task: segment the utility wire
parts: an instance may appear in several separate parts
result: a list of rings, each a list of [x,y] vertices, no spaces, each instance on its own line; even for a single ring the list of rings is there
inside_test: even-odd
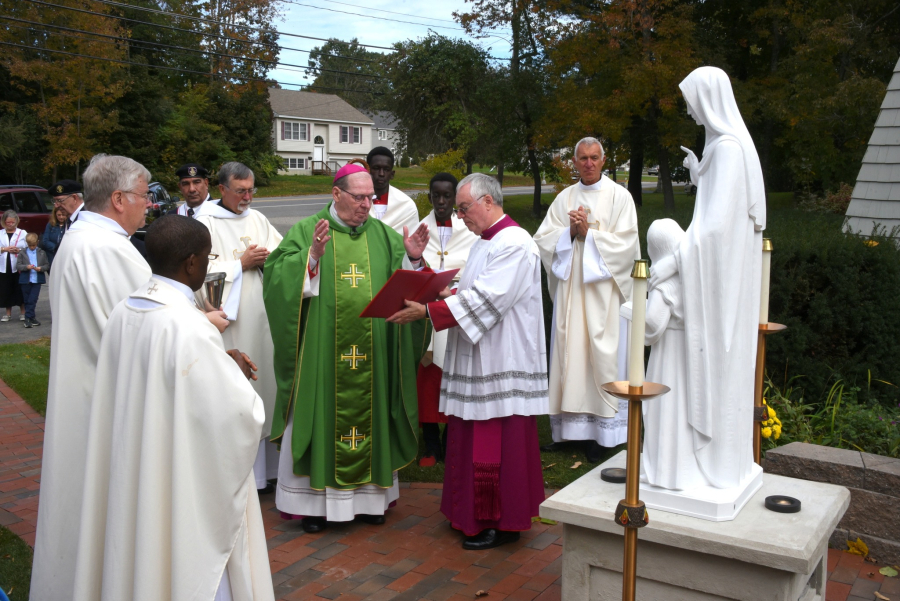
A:
[[[305,87],[304,91],[308,89],[331,90],[344,92],[363,93],[378,95],[383,95],[383,93],[371,92],[364,90],[351,90],[339,88],[330,88],[287,82],[282,82],[271,79],[264,79],[229,73],[218,73],[214,74],[181,68],[155,65],[96,56],[24,45],[0,41],[0,45],[15,47],[38,52],[46,52],[96,60],[143,67],[151,69],[160,69],[185,73],[197,74],[209,77],[215,75],[239,80],[261,82],[268,84],[273,84]]]
[[[299,65],[273,60],[241,56],[207,50],[196,49],[153,42],[120,37],[36,22],[0,15],[0,19],[4,19],[28,24],[52,28],[106,38],[128,44],[146,44],[164,48],[237,59],[247,61],[252,61],[270,64],[275,68],[288,67],[296,67],[304,70],[303,74],[309,71],[317,71],[358,76],[376,79],[383,79],[383,76],[361,73],[351,72]],[[16,27],[43,32],[49,35],[59,36],[94,42],[111,44],[115,45],[117,43],[100,40],[93,40],[89,38],[32,28],[21,25],[12,25]]]
[[[322,7],[303,3],[292,0],[282,0],[283,2],[299,6],[332,12],[350,15],[364,18],[380,20],[399,23],[409,24],[426,27],[452,30],[458,32],[462,30],[461,26],[452,27],[414,22],[370,15],[364,15],[343,10],[332,8]]]
[[[130,4],[117,2],[110,0],[92,0],[95,2],[112,6],[137,10],[158,14],[177,17],[227,27],[242,28],[261,33],[270,34],[275,34],[319,41],[327,42],[332,40],[279,31],[274,29],[270,30],[254,27],[247,25],[227,23],[217,20],[186,15],[172,11],[166,11],[148,8]],[[359,46],[393,51],[395,48],[358,43]]]
[[[188,29],[180,28],[168,25],[160,24],[129,18],[72,7],[50,3],[40,0],[26,0],[35,4],[55,8],[60,8],[76,12],[99,16],[134,23],[170,30],[220,39],[247,44],[264,44],[264,43],[251,40],[247,40],[218,34]],[[380,62],[374,60],[361,58],[349,57],[329,54],[328,56],[362,62]],[[311,54],[312,51],[280,45],[274,45],[280,50],[287,50],[307,53]]]
[[[324,0],[333,3],[372,11],[398,15],[408,17],[451,23],[457,23],[450,19],[445,19],[430,17],[413,15],[384,9],[379,9],[356,4],[353,4],[336,0]]]

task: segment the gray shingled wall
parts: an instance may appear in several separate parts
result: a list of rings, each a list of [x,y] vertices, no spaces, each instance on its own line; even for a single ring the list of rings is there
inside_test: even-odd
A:
[[[867,148],[847,212],[844,230],[869,235],[876,224],[889,230],[900,225],[900,61],[898,61]]]

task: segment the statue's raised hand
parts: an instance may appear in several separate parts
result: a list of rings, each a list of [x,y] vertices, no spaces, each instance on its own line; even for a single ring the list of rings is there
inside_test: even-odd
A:
[[[687,153],[687,155],[683,162],[683,166],[689,170],[692,183],[696,186],[699,180],[699,161],[693,151],[681,145],[680,149]]]

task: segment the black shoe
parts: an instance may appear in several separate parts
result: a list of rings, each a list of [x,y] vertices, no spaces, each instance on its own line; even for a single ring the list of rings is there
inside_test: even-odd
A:
[[[540,452],[561,452],[567,450],[568,442],[554,442],[540,447]]]
[[[306,533],[317,533],[323,531],[327,526],[327,522],[325,518],[320,516],[309,516],[301,519],[301,526]]]
[[[35,319],[32,319],[31,322],[32,326],[34,326],[36,327],[41,325],[41,323]]]
[[[31,320],[26,318],[23,325],[24,325],[25,328],[32,328],[32,324]]]
[[[518,541],[521,534],[517,531],[506,531],[495,529],[487,529],[474,536],[468,537],[462,542],[462,547],[467,550],[487,550],[497,547],[501,545]]]
[[[275,492],[275,488],[273,484],[271,482],[267,482],[267,483],[266,487],[261,489],[257,489],[258,494],[261,495],[266,495]]]
[[[385,515],[380,515],[358,514],[356,517],[362,521],[367,524],[374,525],[381,525],[385,524]]]
[[[588,440],[585,445],[585,455],[588,462],[593,463],[599,463],[605,449],[594,440]]]

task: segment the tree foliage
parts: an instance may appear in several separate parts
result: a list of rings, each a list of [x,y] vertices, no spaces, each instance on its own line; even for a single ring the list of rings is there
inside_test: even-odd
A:
[[[334,38],[310,52],[308,74],[316,75],[311,89],[327,93],[334,93],[356,108],[365,111],[375,111],[383,108],[384,97],[389,91],[389,84],[385,78],[382,63],[385,55],[367,50],[355,38],[348,43]]]
[[[4,83],[4,102],[0,102],[0,128],[7,135],[0,149],[0,180],[42,184],[61,177],[79,178],[87,159],[99,152],[118,153],[135,158],[150,169],[155,179],[173,181],[175,168],[186,162],[199,162],[214,170],[225,160],[240,159],[264,174],[272,170],[271,115],[265,78],[277,59],[276,33],[272,23],[278,15],[274,0],[176,0],[166,4],[172,13],[159,14],[139,8],[159,9],[157,2],[143,0],[116,7],[89,0],[54,0],[54,4],[78,10],[52,9],[25,2],[4,2],[14,20],[0,28],[0,40],[25,47],[5,47],[0,59],[0,83]]]

